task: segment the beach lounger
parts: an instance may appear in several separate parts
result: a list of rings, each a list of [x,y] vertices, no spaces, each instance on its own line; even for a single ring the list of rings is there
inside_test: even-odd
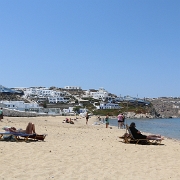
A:
[[[153,140],[147,139],[138,139],[134,138],[134,137],[128,125],[126,125],[127,133],[128,131],[129,135],[124,137],[124,142],[127,143],[133,143],[137,144],[140,143],[145,144],[143,143],[148,144],[154,144],[152,143],[157,144],[161,144],[161,140],[157,140],[151,139]]]
[[[126,125],[126,129],[128,133],[128,136],[125,136],[124,141],[126,143],[134,143],[138,144],[138,143],[143,141],[145,143],[149,143],[148,139],[135,139],[131,132],[131,130],[130,130],[128,125]]]
[[[41,135],[33,134],[29,134],[18,132],[0,132],[0,140],[5,139],[7,139],[8,136],[13,136],[16,141],[18,141],[23,140],[27,142],[29,139],[38,140],[44,141],[44,140],[46,136],[46,134]]]

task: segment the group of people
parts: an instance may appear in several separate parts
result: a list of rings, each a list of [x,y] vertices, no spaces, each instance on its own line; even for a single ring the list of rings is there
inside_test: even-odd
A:
[[[123,113],[121,113],[117,116],[118,120],[118,129],[120,128],[124,128],[123,127],[125,128],[125,116]],[[106,124],[106,128],[108,128],[109,124],[109,115],[107,115],[105,119]]]
[[[105,118],[106,129],[107,127],[108,129],[109,123],[109,116],[108,114]],[[88,125],[88,121],[90,117],[88,113],[87,112],[85,117],[86,119],[86,125]],[[98,118],[100,122],[101,120],[100,115]],[[104,119],[103,120],[104,122]]]
[[[159,135],[143,135],[140,131],[136,129],[136,126],[134,122],[131,123],[129,128],[131,132],[135,139],[141,139],[158,140],[163,140],[164,138]],[[24,133],[29,134],[36,134],[35,127],[35,125],[33,123],[29,122],[25,130],[20,129],[18,130],[14,127],[4,129],[4,130],[12,132]],[[119,114],[118,117],[118,128],[121,128],[126,125],[124,125],[124,120],[125,118],[123,114]],[[106,115],[105,121],[106,123],[106,128],[108,128],[109,124],[109,115]],[[71,120],[71,118],[66,118],[66,120],[64,120],[64,122],[72,124],[74,124],[74,121]],[[87,112],[86,117],[86,125],[88,122],[89,116]]]
[[[135,139],[142,139],[157,140],[162,140],[165,138],[161,137],[161,135],[143,135],[140,131],[136,129],[136,126],[134,122],[131,123],[129,128],[131,132]],[[117,116],[118,120],[118,129],[121,128],[125,128],[125,115],[122,113],[121,113]],[[106,128],[110,127],[109,126],[109,115],[106,115],[105,120]]]
[[[122,114],[119,114],[117,118],[118,118],[118,128],[123,128],[124,127],[125,129],[125,123],[124,125],[125,119],[125,115],[121,113]],[[110,119],[108,113],[105,118],[106,129],[107,128],[109,127],[109,121]],[[89,117],[88,113],[87,112],[86,119],[86,124],[87,124]],[[98,117],[99,120],[102,120],[100,119],[102,118]]]

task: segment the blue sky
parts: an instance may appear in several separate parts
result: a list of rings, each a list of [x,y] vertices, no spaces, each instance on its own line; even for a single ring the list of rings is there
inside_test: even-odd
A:
[[[0,45],[1,79],[0,84],[6,87],[23,87],[40,86],[49,87],[80,86],[83,90],[92,89],[98,89],[103,86],[108,92],[123,96],[128,95],[136,97],[156,97],[167,96],[180,97],[180,82],[179,84],[180,71],[180,0],[174,0],[86,0],[33,0],[29,1],[25,0],[0,0]]]

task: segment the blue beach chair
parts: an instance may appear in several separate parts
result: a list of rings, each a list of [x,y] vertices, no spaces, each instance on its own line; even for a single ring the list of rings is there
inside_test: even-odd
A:
[[[4,140],[8,139],[7,137],[9,136],[14,137],[15,141],[25,140],[23,141],[27,142],[29,139],[38,140],[44,141],[44,140],[47,134],[40,135],[34,134],[29,134],[18,132],[0,132],[0,140]]]

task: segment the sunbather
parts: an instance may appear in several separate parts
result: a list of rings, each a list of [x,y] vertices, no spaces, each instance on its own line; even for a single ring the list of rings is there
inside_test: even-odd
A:
[[[67,123],[74,124],[74,121],[70,118],[69,120],[67,117],[65,121],[64,119],[62,123]]]
[[[148,136],[141,134],[141,132],[135,128],[136,126],[134,122],[131,123],[129,128],[131,132],[135,139],[144,139],[155,140],[159,140],[160,141],[164,139],[164,138],[159,135],[148,135]]]
[[[36,134],[35,129],[35,125],[33,123],[29,122],[26,128],[26,130],[20,130],[22,129],[18,130],[14,127],[9,128],[9,131],[12,132],[16,132],[30,134]]]

